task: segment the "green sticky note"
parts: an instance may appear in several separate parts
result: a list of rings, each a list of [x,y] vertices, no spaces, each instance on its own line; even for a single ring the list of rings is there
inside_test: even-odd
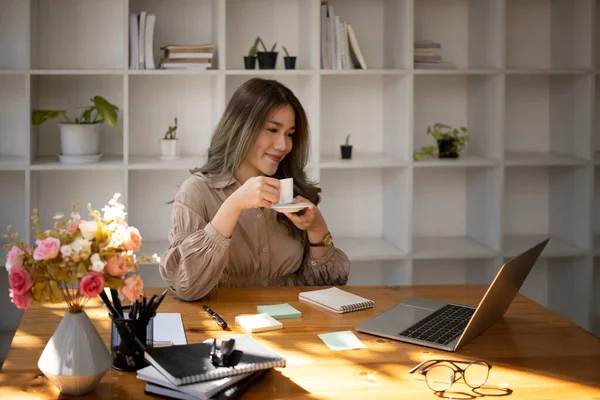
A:
[[[272,305],[267,305],[257,306],[257,312],[267,314],[276,319],[288,319],[301,317],[302,313],[293,307],[286,303],[282,304]]]
[[[367,348],[353,332],[348,330],[349,331],[344,331],[322,334],[318,334],[319,338],[332,350],[338,351],[343,350],[348,350],[362,348]]]

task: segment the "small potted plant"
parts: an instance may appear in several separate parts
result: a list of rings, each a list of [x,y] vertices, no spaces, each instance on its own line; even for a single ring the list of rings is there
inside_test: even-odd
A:
[[[341,145],[340,144],[341,154],[341,158],[344,159],[351,159],[352,157],[352,148],[353,146],[349,144],[349,141],[351,136],[352,135],[348,134],[345,141],[345,144]]]
[[[176,132],[178,125],[177,116],[174,120],[175,124],[173,126],[169,126],[164,136],[161,140],[161,160],[174,160],[179,158],[178,152]]]
[[[110,103],[103,96],[95,96],[90,99],[91,104],[84,107],[80,115],[73,120],[68,118],[65,110],[32,110],[32,125],[40,125],[50,119],[62,117],[64,122],[58,123],[60,134],[61,154],[59,155],[61,162],[74,163],[84,163],[97,161],[101,156],[99,152],[100,125],[103,123],[114,128],[117,132],[119,131],[117,117],[118,107]]]
[[[247,56],[244,56],[244,65],[246,70],[254,70],[256,66],[256,57],[258,45],[260,41],[260,37],[257,37],[254,42],[249,51]]]
[[[458,158],[461,151],[465,148],[466,144],[470,139],[470,135],[467,135],[468,129],[465,127],[454,128],[448,125],[440,123],[435,123],[434,125],[427,128],[427,134],[431,135],[437,142],[437,146],[426,146],[422,147],[420,152],[415,152],[413,158],[416,160],[422,159],[425,155],[434,156],[437,149],[437,158]]]
[[[295,69],[296,63],[296,56],[290,56],[288,51],[284,45],[283,49],[286,55],[284,58],[284,61],[285,69],[291,70]]]
[[[257,56],[259,67],[259,69],[275,69],[276,64],[277,62],[278,52],[274,51],[276,47],[277,43],[276,41],[273,45],[270,51],[268,51],[264,43],[260,37],[256,38],[258,39],[264,50],[265,51],[258,51]]]

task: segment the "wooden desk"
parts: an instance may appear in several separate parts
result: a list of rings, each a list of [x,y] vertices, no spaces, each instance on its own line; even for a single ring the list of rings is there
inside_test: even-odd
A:
[[[359,333],[356,334],[369,348],[337,352],[329,350],[316,334],[353,329],[358,323],[411,295],[419,295],[476,305],[486,289],[482,286],[426,286],[420,287],[345,287],[350,291],[375,300],[375,308],[342,315],[335,314],[298,301],[298,292],[312,288],[251,288],[219,289],[203,302],[191,303],[182,302],[169,295],[160,307],[160,312],[180,312],[182,316],[189,344],[212,338],[244,333],[233,325],[231,332],[221,331],[200,308],[204,302],[217,311],[232,325],[236,314],[256,312],[256,305],[288,302],[303,313],[302,319],[284,320],[284,330],[254,334],[254,338],[287,358],[287,367],[269,371],[243,398],[255,399],[280,398],[302,398],[379,399],[384,398],[437,399],[419,374],[408,374],[408,370],[420,362],[432,358],[483,359],[493,364],[485,393],[498,395],[513,390],[506,398],[531,399],[581,399],[600,398],[600,339],[519,294],[504,318],[457,353],[448,353]],[[60,396],[37,368],[38,358],[64,313],[64,308],[50,306],[28,310],[22,320],[0,376],[0,399],[54,399]],[[110,369],[94,392],[86,397],[94,399],[122,399],[143,397],[144,382],[136,379],[134,373],[123,373]],[[110,340],[109,321],[106,312],[97,300],[87,306],[87,312],[107,344]],[[459,381],[445,396],[455,398],[482,398]],[[147,293],[159,293],[160,289],[149,289]]]

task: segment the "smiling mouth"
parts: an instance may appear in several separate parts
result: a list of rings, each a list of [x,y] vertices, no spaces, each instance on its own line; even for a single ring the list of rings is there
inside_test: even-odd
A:
[[[272,156],[274,155],[267,154],[268,157],[273,161],[277,163],[279,163],[282,159],[282,157]]]

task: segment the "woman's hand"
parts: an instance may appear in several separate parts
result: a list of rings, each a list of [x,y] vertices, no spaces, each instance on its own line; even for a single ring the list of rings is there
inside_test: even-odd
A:
[[[262,176],[257,176],[249,179],[229,197],[234,200],[234,204],[240,211],[250,209],[263,207],[268,208],[279,202],[279,180],[274,178]]]
[[[301,215],[290,213],[285,214],[299,229],[306,230],[309,236],[309,240],[312,242],[318,242],[328,231],[326,223],[319,209],[312,202],[311,205],[305,209],[303,214]],[[310,202],[302,196],[296,196],[293,201],[293,203]]]

